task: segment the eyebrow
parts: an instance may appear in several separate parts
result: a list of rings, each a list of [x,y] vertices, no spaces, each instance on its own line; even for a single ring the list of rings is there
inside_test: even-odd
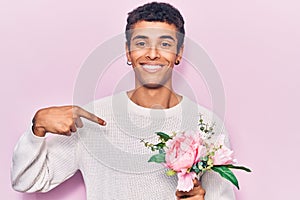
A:
[[[132,40],[141,39],[148,39],[148,37],[146,36],[140,35],[138,35],[133,38],[132,39]]]
[[[142,35],[138,35],[133,38],[132,39],[132,40],[141,39],[148,39],[149,37]],[[176,40],[171,36],[167,35],[163,35],[158,38],[163,39],[170,39],[174,41]]]
[[[162,35],[164,36],[160,36],[160,39],[170,39],[174,41],[176,40],[171,36],[167,35]]]

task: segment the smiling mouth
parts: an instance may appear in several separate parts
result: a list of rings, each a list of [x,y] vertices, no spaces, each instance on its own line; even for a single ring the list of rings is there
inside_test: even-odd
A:
[[[151,73],[154,73],[161,70],[163,67],[163,65],[155,65],[143,64],[141,65],[144,70]]]

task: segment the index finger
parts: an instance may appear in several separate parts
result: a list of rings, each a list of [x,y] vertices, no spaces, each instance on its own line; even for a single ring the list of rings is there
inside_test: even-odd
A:
[[[92,113],[89,112],[85,110],[80,107],[76,106],[75,108],[74,106],[75,112],[79,117],[81,117],[85,118],[91,121],[99,124],[105,126],[106,124],[106,122],[102,119],[98,117]]]

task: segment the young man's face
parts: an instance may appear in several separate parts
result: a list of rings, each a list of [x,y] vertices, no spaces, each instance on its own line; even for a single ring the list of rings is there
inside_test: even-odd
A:
[[[177,46],[178,40],[176,35],[177,31],[175,25],[171,25],[167,23],[163,22],[153,22],[141,21],[136,23],[131,31],[132,31],[130,43],[130,47],[126,46],[127,57],[128,61],[132,62],[132,65],[135,71],[136,83],[136,87],[144,86],[150,88],[155,88],[163,86],[171,87],[172,70],[176,61],[180,61],[182,54],[183,47],[177,53]]]

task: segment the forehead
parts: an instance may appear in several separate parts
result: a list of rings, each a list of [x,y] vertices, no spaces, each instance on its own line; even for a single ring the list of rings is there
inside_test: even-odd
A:
[[[130,31],[132,36],[131,38],[135,38],[137,36],[142,35],[140,36],[145,36],[151,39],[159,38],[162,36],[172,36],[175,40],[176,38],[176,34],[177,30],[175,25],[173,24],[169,24],[165,22],[157,22],[139,21],[141,22],[137,22]]]

